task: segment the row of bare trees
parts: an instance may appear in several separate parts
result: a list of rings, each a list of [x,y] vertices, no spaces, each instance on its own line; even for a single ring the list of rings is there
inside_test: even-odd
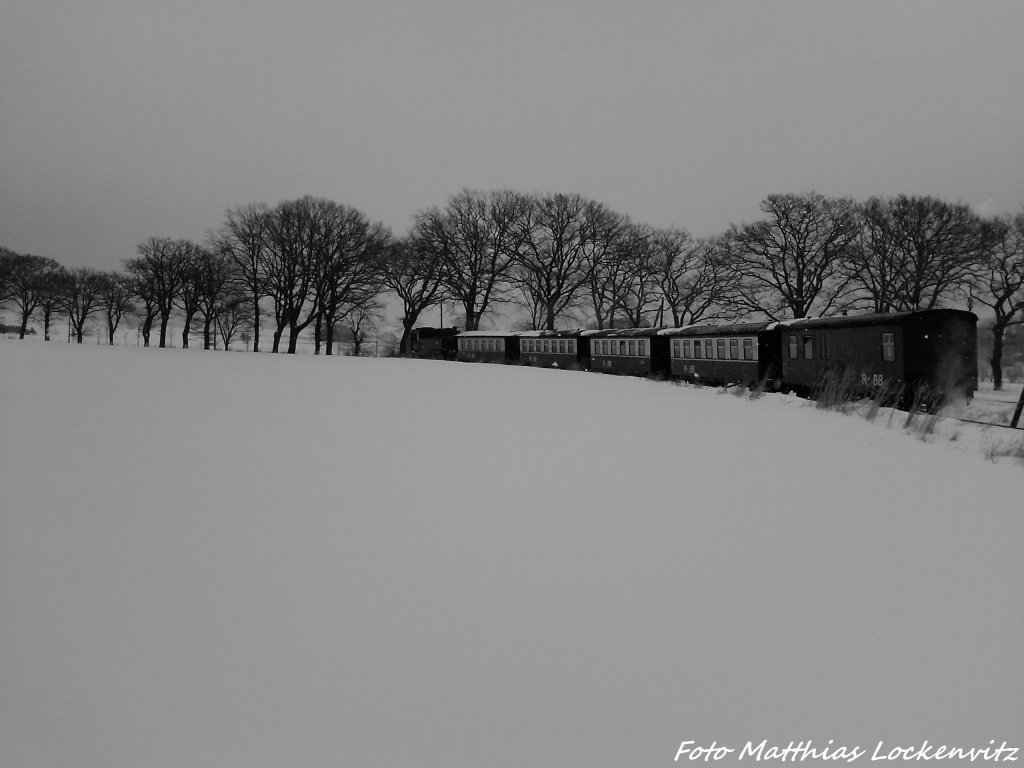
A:
[[[66,271],[55,260],[5,251],[0,254],[0,302],[9,301],[18,306],[22,339],[32,316],[40,312],[48,340],[52,317],[57,311],[67,315],[80,344],[87,318],[105,310],[110,343],[120,320],[128,311],[137,315],[144,346],[150,346],[153,329],[158,326],[158,345],[168,345],[168,326],[173,315],[185,320],[180,344],[187,349],[191,334],[201,330],[206,350],[218,333],[226,350],[235,336],[252,334],[258,352],[260,324],[265,307],[270,306],[274,324],[273,351],[277,353],[287,330],[287,351],[294,354],[300,333],[313,325],[318,354],[325,340],[327,355],[332,353],[334,329],[344,318],[357,345],[365,339],[367,326],[378,309],[378,299],[383,290],[383,262],[393,246],[389,233],[379,224],[371,224],[361,212],[328,200],[306,197],[275,206],[251,205],[228,211],[222,226],[202,243],[181,239],[151,237],[137,247],[137,257],[125,260],[123,272],[103,273],[87,268]]]
[[[24,339],[30,319],[38,313],[43,326],[45,339],[50,340],[50,332],[57,315],[67,316],[69,331],[80,344],[85,333],[86,323],[92,315],[105,315],[108,339],[112,342],[113,336],[123,317],[132,310],[131,291],[122,276],[85,267],[68,270],[52,259],[30,254],[18,254],[0,247],[0,302],[10,302],[16,306],[19,318],[19,337]]]
[[[1000,354],[1002,335],[1011,325],[1024,322],[1024,249],[1024,214],[985,219],[966,206],[928,197],[872,198],[863,202],[811,193],[771,195],[760,204],[764,217],[708,239],[696,239],[683,229],[658,229],[635,223],[604,205],[576,195],[526,195],[509,191],[478,192],[465,190],[449,199],[445,208],[429,208],[416,216],[400,266],[386,283],[404,302],[407,331],[415,322],[419,311],[443,298],[460,304],[467,329],[476,329],[483,315],[504,305],[515,305],[528,319],[528,327],[553,329],[560,321],[592,326],[682,325],[707,320],[758,318],[777,320],[860,311],[887,312],[985,304],[996,313],[993,373],[997,384],[1001,381]]]
[[[441,206],[417,213],[408,234],[398,238],[351,207],[309,196],[271,206],[256,204],[233,208],[204,244],[155,237],[139,245],[137,258],[126,260],[124,274],[103,275],[86,270],[65,271],[53,260],[7,253],[0,258],[0,297],[14,301],[22,312],[22,330],[33,312],[41,311],[46,329],[53,311],[66,312],[80,337],[86,317],[107,307],[109,334],[124,311],[136,311],[147,346],[156,320],[162,347],[172,312],[184,316],[183,347],[197,322],[201,322],[205,348],[219,331],[226,347],[238,330],[251,331],[257,352],[264,319],[273,326],[272,350],[294,352],[301,333],[312,327],[316,351],[332,353],[335,329],[344,319],[355,334],[380,311],[383,296],[395,296],[402,305],[402,352],[407,352],[409,333],[426,310],[448,300],[459,306],[466,330],[476,330],[484,316],[499,311],[519,314],[530,328],[552,328],[561,323],[595,326],[683,325],[704,320],[781,319],[859,311],[885,312],[983,304],[995,312],[993,375],[999,384],[1002,336],[1012,325],[1024,322],[1024,214],[983,219],[966,206],[928,197],[872,198],[863,202],[811,193],[771,195],[761,203],[762,217],[705,240],[680,229],[659,229],[640,224],[598,202],[575,195],[462,190]]]

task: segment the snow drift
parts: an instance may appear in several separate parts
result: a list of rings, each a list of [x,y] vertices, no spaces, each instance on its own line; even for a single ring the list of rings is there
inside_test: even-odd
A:
[[[669,765],[682,741],[729,743],[888,744],[1024,745],[1023,471],[1018,462],[1000,461],[777,396],[754,401],[660,383],[574,372],[420,361],[324,358],[0,342],[0,762],[14,766],[580,766]]]

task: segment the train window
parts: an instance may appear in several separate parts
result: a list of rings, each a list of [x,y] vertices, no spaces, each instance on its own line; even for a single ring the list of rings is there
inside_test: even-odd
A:
[[[683,357],[687,359],[693,357],[691,342],[690,340],[685,340],[683,343]]]
[[[674,339],[672,342],[672,349],[671,356],[674,358],[680,358],[680,344],[678,339]]]
[[[749,338],[743,338],[743,360],[753,360],[753,339]]]
[[[638,354],[641,356],[646,356],[647,352],[646,351],[646,340],[638,340]]]
[[[717,359],[726,359],[726,343],[725,339],[718,339],[716,344],[717,348]]]
[[[882,355],[883,361],[895,361],[895,339],[893,333],[882,333]]]
[[[618,347],[618,355],[624,356],[627,354],[626,349],[627,349],[625,340],[620,340]]]
[[[636,353],[636,346],[635,341],[629,339],[628,344],[628,355],[633,357]]]
[[[558,343],[559,347],[559,353],[564,354],[566,353],[566,342],[564,339],[560,339]]]
[[[693,342],[693,357],[699,360],[702,356],[701,352],[702,348],[702,343],[698,340]]]
[[[797,336],[791,334],[788,338],[789,359],[794,359],[798,358],[799,352],[798,341]]]
[[[575,345],[576,343],[574,339],[567,340],[567,350],[569,354],[575,354],[576,350]]]
[[[707,338],[704,342],[704,357],[710,359],[714,359],[713,344],[713,340]]]
[[[739,339],[729,339],[729,357],[734,360],[739,359]]]
[[[804,358],[809,360],[813,359],[813,336],[804,336],[803,340]]]
[[[498,351],[504,352],[505,350],[505,339],[500,339],[498,340],[497,341],[497,347]]]

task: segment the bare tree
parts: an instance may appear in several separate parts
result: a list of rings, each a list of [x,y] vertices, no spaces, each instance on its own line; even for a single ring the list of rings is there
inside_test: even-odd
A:
[[[644,267],[647,250],[644,241],[646,229],[632,224],[627,217],[597,204],[584,215],[582,231],[587,278],[587,288],[597,328],[614,327],[617,311],[631,318],[631,296],[651,275]]]
[[[931,309],[958,297],[966,300],[965,290],[985,263],[990,248],[996,239],[996,230],[964,204],[950,204],[932,197],[910,197],[901,195],[890,200],[871,199],[865,206],[869,236],[870,256],[878,265],[873,272],[877,283],[885,289],[877,292],[884,298],[875,304],[882,311]],[[873,286],[864,277],[866,270],[858,272],[860,287],[872,292]]]
[[[442,283],[448,296],[461,304],[464,311],[466,330],[478,330],[481,317],[503,298],[506,291],[511,259],[518,253],[523,230],[519,223],[530,207],[529,197],[510,191],[483,192],[465,190],[449,199],[445,210],[432,208],[417,215],[413,228],[413,236],[421,248],[432,254],[430,258],[439,258],[442,269]]]
[[[907,281],[908,267],[903,261],[903,252],[897,248],[894,235],[895,227],[890,204],[882,198],[874,197],[856,207],[858,230],[845,255],[843,262],[843,270],[851,279],[851,284],[858,295],[857,303],[876,313],[883,313],[895,311],[903,306],[902,292]]]
[[[370,223],[362,213],[353,208],[332,203],[324,213],[326,247],[317,256],[315,263],[317,273],[315,287],[319,308],[315,329],[315,354],[320,353],[323,330],[326,330],[326,355],[333,354],[335,324],[351,311],[370,305],[382,290],[383,263],[391,235],[383,225]]]
[[[268,240],[271,211],[264,203],[246,205],[227,211],[222,229],[213,236],[214,249],[228,254],[235,266],[240,280],[247,289],[253,317],[253,351],[259,352],[260,336],[260,301],[266,296],[265,283]]]
[[[995,315],[995,322],[992,327],[993,344],[990,362],[995,390],[1001,390],[1003,382],[1002,361],[1004,334],[1011,326],[1024,324],[1024,211],[1012,217],[1003,217],[996,222],[996,231],[998,238],[993,246],[985,269],[978,279],[974,296],[976,300],[992,309]]]
[[[368,302],[354,308],[346,314],[343,321],[346,332],[352,340],[353,346],[352,352],[353,356],[361,356],[364,344],[368,342],[377,331],[377,323],[381,317],[380,313],[381,307],[376,302]]]
[[[145,348],[150,346],[152,326],[159,313],[156,295],[156,287],[149,275],[149,268],[145,260],[141,258],[125,260],[125,269],[127,273],[127,283],[132,297],[137,298],[141,302],[141,306],[137,306],[135,311],[139,313],[141,321],[140,328]]]
[[[281,202],[272,211],[268,219],[265,279],[266,293],[274,300],[275,328],[272,351],[278,353],[285,328],[289,328],[288,354],[295,354],[299,334],[318,317],[319,311],[315,289],[317,278],[316,264],[328,242],[324,233],[322,212],[329,202],[325,200],[307,196],[297,200]]]
[[[852,201],[825,197],[817,193],[771,195],[760,205],[767,218],[747,225],[731,227],[722,240],[723,251],[731,265],[736,290],[735,300],[741,309],[766,314],[770,319],[801,318],[810,314],[827,315],[837,310],[844,299],[849,278],[838,269],[857,231]]]
[[[226,294],[222,298],[222,302],[215,314],[215,323],[222,340],[225,351],[229,351],[231,342],[236,334],[240,334],[244,341],[254,323],[253,306],[248,296]]]
[[[183,240],[180,244],[180,286],[174,304],[182,311],[184,318],[184,325],[182,333],[182,349],[189,349],[189,340],[195,315],[199,312],[203,297],[206,276],[205,272],[209,254],[206,250],[194,242]],[[209,339],[208,324],[206,338]]]
[[[0,246],[0,304],[6,301],[13,297],[14,272],[18,254],[6,248]]]
[[[227,303],[237,301],[243,288],[237,266],[229,254],[223,250],[202,249],[200,253],[199,270],[199,309],[203,317],[203,348],[208,351],[211,347],[211,341],[215,341],[216,326],[218,313],[224,308]]]
[[[413,235],[391,243],[382,260],[382,275],[384,283],[402,302],[402,319],[403,331],[399,346],[399,354],[406,355],[410,353],[410,335],[422,312],[438,303],[442,295],[442,280],[441,259],[438,250],[424,247]]]
[[[105,314],[107,326],[108,345],[114,345],[114,335],[124,314],[134,311],[132,286],[130,277],[116,272],[107,273],[101,298],[101,306]]]
[[[641,327],[646,325],[651,314],[657,316],[656,307],[660,299],[654,244],[652,240],[653,230],[647,226],[628,223],[616,236],[611,247],[605,248],[598,241],[594,246],[607,255],[604,261],[610,260],[615,266],[614,273],[615,279],[610,282],[611,311],[609,317],[609,325],[615,328],[617,316],[621,316],[630,327]],[[599,268],[603,260],[594,260]]]
[[[512,279],[522,295],[521,304],[531,312],[535,327],[553,330],[558,318],[579,304],[583,292],[591,278],[592,219],[603,214],[603,207],[578,195],[553,194],[536,198],[522,224],[522,248],[514,260]]]
[[[50,258],[27,254],[14,254],[8,251],[10,255],[5,259],[6,265],[7,298],[18,307],[20,316],[19,338],[23,340],[27,332],[29,320],[44,298],[52,292],[52,277],[62,269],[59,263]]]
[[[146,296],[151,296],[160,317],[159,347],[166,348],[166,335],[169,319],[182,289],[186,259],[193,245],[186,240],[174,240],[167,238],[151,238],[137,246],[140,257],[133,261],[129,267],[137,282],[137,290],[144,292]],[[147,299],[140,293],[140,297],[148,307]]]
[[[90,316],[101,310],[103,297],[106,292],[107,275],[97,270],[85,267],[69,270],[64,297],[64,308],[68,315],[77,343],[81,344],[84,338],[85,324]]]
[[[40,296],[38,308],[42,316],[45,341],[50,341],[50,329],[55,315],[64,308],[70,278],[66,270],[62,266],[43,277],[43,289]]]
[[[687,231],[679,229],[654,230],[650,238],[652,257],[663,309],[667,308],[673,326],[678,327],[704,320],[717,319],[723,316],[726,307],[731,301],[732,274],[717,241],[696,240]]]

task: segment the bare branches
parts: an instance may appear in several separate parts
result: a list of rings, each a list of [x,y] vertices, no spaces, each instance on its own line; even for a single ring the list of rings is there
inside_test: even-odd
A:
[[[735,281],[737,305],[747,311],[763,313],[771,319],[796,318],[833,313],[841,306],[849,280],[839,268],[857,232],[852,200],[827,198],[814,192],[803,195],[770,195],[760,206],[768,218],[741,227],[734,225],[721,240],[723,251],[730,262]]]

